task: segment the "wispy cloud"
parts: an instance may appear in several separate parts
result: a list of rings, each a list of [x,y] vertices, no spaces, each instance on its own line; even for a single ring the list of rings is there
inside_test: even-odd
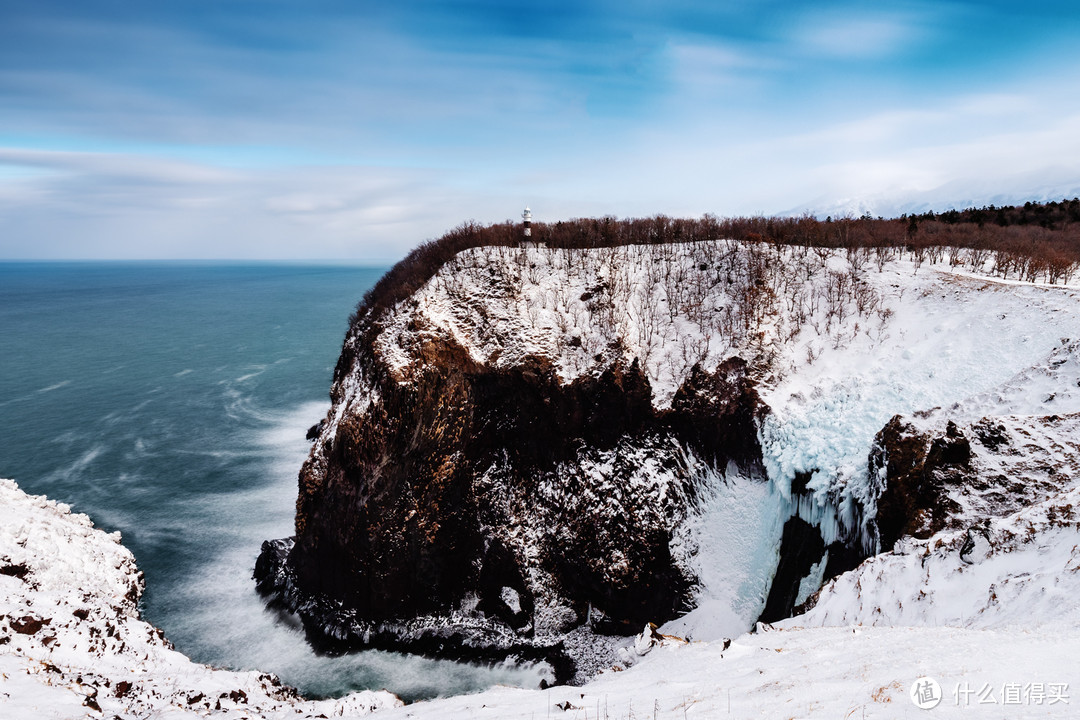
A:
[[[395,258],[420,239],[440,234],[455,206],[464,206],[461,196],[437,182],[437,172],[367,167],[311,167],[272,172],[249,172],[151,157],[0,149],[0,165],[39,169],[43,172],[0,180],[0,257],[245,257]],[[50,238],[46,245],[27,244],[19,238],[29,235]]]
[[[128,5],[42,0],[0,5],[0,256],[137,256],[392,257],[466,219],[499,220],[515,216],[527,201],[543,219],[588,214],[777,212],[804,203],[827,205],[838,198],[928,190],[976,177],[995,178],[1001,187],[1029,184],[1040,168],[1080,167],[1077,137],[1080,49],[1068,40],[1080,26],[1080,9],[1058,5],[1053,12],[1021,11],[1006,3],[857,3],[852,0],[739,2],[600,0],[535,4],[472,0],[462,3],[224,3],[204,1]]]
[[[849,15],[845,12],[823,15],[811,15],[790,29],[790,41],[797,52],[823,57],[853,59],[879,59],[893,56],[907,49],[925,37],[926,26],[915,17],[897,14]]]

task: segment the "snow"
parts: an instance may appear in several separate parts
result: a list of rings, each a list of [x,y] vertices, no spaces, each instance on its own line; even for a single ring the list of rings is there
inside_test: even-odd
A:
[[[88,519],[44,498],[24,495],[9,481],[0,482],[0,553],[5,567],[27,565],[26,578],[0,574],[0,627],[8,641],[0,646],[0,716],[13,719],[107,717],[357,717],[380,705],[375,717],[456,720],[463,718],[635,718],[922,717],[907,696],[914,681],[928,675],[939,683],[945,696],[933,717],[1073,718],[1080,657],[1076,587],[1080,573],[1076,517],[1064,517],[1052,507],[1080,505],[1076,483],[1063,481],[1060,496],[996,521],[991,535],[999,540],[989,559],[973,566],[962,563],[954,550],[932,549],[925,569],[920,561],[925,548],[935,548],[938,537],[871,561],[827,587],[812,613],[731,641],[683,642],[647,631],[633,645],[633,665],[620,672],[608,670],[584,686],[533,690],[499,687],[478,694],[439,699],[402,707],[385,694],[359,693],[337,701],[301,701],[257,673],[237,673],[197,666],[170,649],[154,630],[139,619],[127,592],[140,581],[131,557],[114,536],[94,529]],[[11,621],[29,615],[51,621],[33,636],[12,632]],[[872,607],[909,607],[916,608],[894,618],[873,612]],[[1000,599],[996,605],[985,602],[992,582]],[[124,697],[115,697],[120,681],[133,684]],[[1064,438],[1075,438],[1076,425],[1060,427]],[[920,586],[930,589],[930,600],[916,600]],[[102,714],[83,704],[89,697],[101,706]],[[77,621],[72,612],[87,609],[87,620]],[[1027,522],[1037,529],[1028,541]],[[911,626],[888,627],[899,620]]]
[[[763,401],[771,409],[758,430],[766,469],[774,488],[768,499],[780,514],[796,514],[819,528],[826,543],[855,538],[871,553],[877,545],[872,525],[881,479],[868,477],[867,460],[876,435],[892,416],[944,408],[967,419],[995,414],[1080,411],[1080,284],[1052,285],[992,277],[993,257],[979,267],[926,262],[889,250],[826,250],[719,241],[585,250],[489,247],[464,251],[441,269],[423,288],[381,318],[376,351],[400,383],[409,383],[422,362],[424,344],[435,337],[451,337],[478,363],[508,368],[533,355],[550,359],[563,382],[598,373],[616,361],[638,360],[647,371],[656,408],[666,408],[696,362],[709,371],[734,354],[748,361]],[[716,497],[705,497],[705,513],[726,502],[724,483],[708,482]],[[809,473],[808,493],[792,498],[790,485],[797,473]],[[703,605],[727,589],[701,593]],[[763,546],[756,556],[763,559],[771,549]],[[719,554],[736,555],[715,544]]]
[[[485,535],[497,539],[523,556],[527,584],[534,597],[533,631],[536,639],[552,643],[562,642],[577,664],[578,678],[583,681],[610,663],[619,638],[600,638],[583,626],[568,634],[567,629],[577,624],[577,613],[556,590],[558,579],[549,577],[538,559],[547,543],[571,543],[573,538],[555,535],[567,526],[563,517],[591,518],[590,530],[605,554],[604,570],[614,585],[634,569],[627,551],[626,536],[643,528],[662,528],[671,532],[680,525],[692,503],[687,494],[692,481],[683,450],[669,439],[640,438],[633,443],[624,441],[608,451],[582,446],[574,459],[539,477],[534,491],[525,492],[519,484],[505,481],[505,467],[497,461],[477,479],[477,491],[511,520],[484,529]],[[510,588],[502,588],[502,600],[513,613],[520,608],[520,596]],[[687,547],[675,553],[683,562],[693,562],[697,546]],[[625,508],[635,508],[632,517]],[[566,487],[578,488],[568,493]]]
[[[584,687],[557,687],[542,691],[498,688],[477,695],[436,700],[380,713],[377,717],[391,719],[455,720],[467,717],[507,720],[545,718],[675,719],[692,718],[895,718],[923,716],[907,697],[912,683],[922,676],[934,677],[946,695],[931,717],[1026,718],[1034,717],[1073,718],[1078,698],[1037,705],[1032,701],[1003,705],[1000,693],[1009,685],[1043,685],[1076,683],[1078,640],[1048,632],[1013,632],[951,628],[839,628],[830,627],[783,630],[742,636],[724,650],[724,643],[669,643],[656,647],[637,664],[622,672],[607,672]],[[977,692],[986,685],[997,695],[996,704],[980,704]],[[965,697],[965,687],[976,691]]]
[[[24,493],[11,480],[0,480],[0,717],[12,720],[36,720],[40,718],[194,718],[213,713],[221,718],[282,718],[359,716],[401,703],[390,693],[365,691],[334,700],[307,701],[269,675],[256,672],[232,672],[197,664],[172,649],[158,630],[139,618],[137,603],[143,581],[130,552],[120,544],[119,533],[107,534],[95,528],[87,516],[71,513],[67,505]]]
[[[498,688],[475,695],[437,700],[381,713],[379,717],[448,720],[460,718],[741,718],[884,718],[925,717],[911,699],[912,686],[928,676],[940,686],[941,700],[931,717],[1026,718],[1075,718],[1080,664],[1080,492],[1080,412],[1062,416],[1006,415],[993,417],[1004,440],[988,446],[978,441],[970,422],[959,429],[972,440],[972,463],[981,483],[953,489],[956,498],[967,499],[953,526],[925,540],[903,539],[892,553],[877,556],[822,587],[811,612],[727,641],[714,632],[725,619],[702,607],[680,621],[694,631],[694,642],[662,637],[650,628],[618,653],[622,662],[582,687],[556,687],[544,691]],[[971,533],[984,539],[972,553],[963,550]],[[734,493],[754,492],[755,485],[735,483]],[[1018,482],[1031,493],[1002,492]],[[922,418],[927,430],[947,419]],[[1058,355],[1048,366],[1065,368]],[[672,634],[674,622],[660,630]]]
[[[866,476],[866,460],[875,435],[893,415],[962,405],[967,417],[1006,412],[1072,412],[1080,410],[1080,395],[1056,365],[1053,373],[1036,370],[1057,360],[1067,359],[1069,373],[1075,372],[1077,348],[1068,341],[1080,335],[1080,297],[1075,289],[1000,282],[926,268],[916,274],[910,264],[897,263],[867,277],[882,290],[893,312],[883,336],[873,339],[862,335],[845,346],[824,348],[819,356],[761,393],[773,411],[760,430],[770,476],[782,484],[798,472],[813,472],[810,488],[815,491],[814,504],[799,509],[804,518],[822,526],[827,543],[845,530],[860,530],[851,498],[873,513],[872,480]],[[829,516],[829,507],[839,504],[839,523]],[[825,501],[832,495],[841,497],[839,503]],[[1060,395],[1049,402],[1053,387]],[[1011,404],[998,394],[1014,398]]]
[[[219,671],[189,662],[138,617],[136,600],[142,584],[130,552],[65,506],[21,493],[11,481],[0,482],[0,568],[27,567],[26,577],[0,573],[0,717],[266,717],[357,716],[378,708],[379,718],[843,718],[923,717],[908,695],[917,678],[933,677],[945,696],[933,717],[1074,717],[1080,683],[1080,359],[1080,288],[1004,281],[978,273],[891,256],[878,263],[839,252],[763,249],[723,242],[582,251],[483,247],[465,252],[383,319],[376,350],[399,382],[409,383],[427,338],[453,336],[477,362],[507,367],[535,354],[551,359],[564,382],[637,357],[651,380],[656,407],[666,407],[694,362],[709,369],[735,353],[749,360],[771,413],[759,428],[768,474],[766,481],[685,463],[701,489],[700,504],[676,529],[673,551],[701,579],[697,609],[658,631],[692,640],[657,637],[653,631],[595,656],[624,658],[583,686],[534,690],[497,687],[482,693],[402,706],[386,693],[358,693],[339,700],[304,701],[263,674]],[[873,515],[881,478],[868,477],[867,458],[876,433],[897,413],[924,432],[939,433],[950,419],[971,439],[980,423],[990,423],[1008,442],[991,448],[972,438],[973,464],[981,485],[950,490],[961,510],[946,529],[925,540],[902,539],[891,553],[876,556],[818,589],[824,560],[799,589],[815,606],[804,615],[747,633],[765,600],[784,521],[795,513],[819,525],[827,542],[850,533],[873,545],[866,523]],[[369,381],[356,369],[342,379],[321,440],[331,438],[346,412],[362,412],[373,397]],[[624,448],[620,453],[642,467],[631,486],[609,491],[647,493],[660,506],[679,500],[676,480]],[[762,278],[760,308],[738,303],[760,262],[785,271]],[[584,455],[575,471],[601,480],[615,456]],[[796,472],[812,472],[807,494],[793,498],[790,484]],[[25,619],[50,621],[31,635],[15,632]],[[833,294],[840,282],[852,283],[843,296]],[[115,691],[121,681],[133,684],[122,697]],[[505,528],[526,536],[535,528]]]
[[[662,632],[700,640],[711,640],[737,636],[751,628],[763,610],[778,560],[778,554],[784,523],[791,513],[790,506],[779,494],[773,484],[745,476],[732,467],[722,476],[706,466],[698,469],[706,478],[700,483],[703,498],[698,509],[679,530],[674,549],[675,556],[683,556],[700,582],[693,611],[664,625]]]
[[[1080,515],[1080,413],[1052,420],[1036,416],[1008,416],[995,418],[1006,441],[993,450],[972,439],[973,465],[980,482],[952,489],[949,496],[962,507],[947,529],[926,540],[902,539],[893,551],[867,559],[857,570],[830,581],[812,611],[787,623],[822,625],[947,625],[971,628],[1055,629],[1080,635]],[[969,438],[974,434],[967,425],[961,429]]]

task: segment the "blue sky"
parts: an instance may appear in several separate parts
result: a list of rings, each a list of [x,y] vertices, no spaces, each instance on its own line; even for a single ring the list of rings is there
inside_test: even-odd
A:
[[[179,2],[0,0],[0,258],[178,257],[395,259],[416,244],[468,219],[486,222],[516,217],[527,202],[540,220],[589,215],[670,215],[876,212],[1080,194],[1080,7],[1071,2],[562,2],[352,2],[223,0]]]

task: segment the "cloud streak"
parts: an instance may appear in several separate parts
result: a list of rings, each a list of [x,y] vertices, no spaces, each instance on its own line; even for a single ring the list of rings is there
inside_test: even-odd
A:
[[[1061,4],[1024,11],[1012,3],[818,3],[774,0],[750,3],[558,2],[544,6],[477,0],[455,4],[314,2],[127,4],[42,1],[0,5],[0,257],[336,257],[389,259],[465,220],[496,221],[515,216],[530,202],[541,219],[608,213],[623,215],[771,212],[949,188],[949,197],[987,196],[986,179],[1020,195],[1080,162],[1077,132],[1080,50],[1065,40],[1080,30],[1080,10]]]

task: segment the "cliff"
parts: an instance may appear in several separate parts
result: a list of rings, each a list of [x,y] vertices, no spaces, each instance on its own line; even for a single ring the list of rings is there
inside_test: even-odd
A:
[[[910,449],[918,481],[887,480],[903,476],[902,433],[884,429],[894,415],[953,405],[993,390],[1058,353],[1075,363],[1060,327],[1080,329],[1075,289],[989,281],[978,274],[865,248],[848,252],[721,241],[574,250],[538,246],[473,248],[457,255],[416,291],[395,303],[362,305],[348,334],[330,393],[334,406],[316,431],[312,451],[300,474],[295,538],[266,544],[255,573],[261,589],[301,618],[313,642],[332,651],[371,645],[466,657],[547,659],[559,681],[611,664],[613,653],[597,634],[627,635],[645,622],[673,621],[691,608],[711,608],[710,620],[682,620],[684,632],[739,634],[759,619],[785,618],[822,583],[919,526],[919,508],[937,506],[939,475],[925,466],[958,465],[948,431],[941,451]],[[1058,325],[1031,321],[1052,311]]]

